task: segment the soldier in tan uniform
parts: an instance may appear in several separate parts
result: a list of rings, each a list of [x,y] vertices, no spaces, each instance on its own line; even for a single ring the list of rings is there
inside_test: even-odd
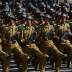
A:
[[[3,51],[2,42],[1,35],[0,38],[0,61],[2,62],[2,66],[3,72],[9,72],[9,67],[7,65],[8,63],[7,58],[10,56],[5,52]]]
[[[30,55],[34,56],[38,56],[36,57],[40,60],[39,61],[40,72],[44,72],[44,68],[43,68],[42,64],[45,58],[49,56],[44,54],[43,54],[36,45],[35,42],[35,35],[36,37],[35,33],[35,29],[32,25],[32,20],[31,22],[32,18],[31,16],[27,16],[27,22],[25,26],[24,25],[24,29],[23,29],[21,34],[23,35],[21,36],[23,40],[20,40],[24,43],[22,44],[27,46],[25,47],[24,45],[23,50],[25,52],[30,56]]]
[[[72,33],[71,35],[70,25],[66,22],[66,18],[67,18],[66,14],[63,14],[63,16],[61,16],[61,18],[60,22],[57,26],[56,34],[57,32],[57,34],[60,38],[62,43],[69,43],[67,45],[70,43],[69,38],[70,35],[71,37]],[[71,48],[70,47],[70,49],[71,49]]]
[[[27,59],[26,53],[25,55],[24,53],[21,48],[21,47],[18,43],[16,39],[17,27],[14,20],[15,19],[13,15],[10,15],[8,18],[9,22],[8,25],[3,27],[4,29],[3,34],[4,32],[3,36],[2,40],[3,38],[3,43],[2,41],[4,51],[8,53],[10,57],[8,61],[8,63],[11,57],[11,53],[15,54],[14,55],[14,57],[19,67],[20,72],[26,72],[26,68],[28,68],[24,65],[27,65],[25,64]],[[24,66],[24,67],[22,67],[22,63]],[[22,60],[22,61],[21,62],[21,60]],[[24,62],[24,63],[23,64],[23,62]]]
[[[62,58],[65,56],[62,52],[61,53],[55,45],[53,41],[54,32],[54,28],[49,22],[50,15],[49,17],[49,15],[45,15],[45,19],[44,17],[45,21],[45,24],[43,25],[41,31],[42,29],[42,32],[40,38],[38,38],[40,42],[39,47],[40,48],[42,48],[45,52],[51,56],[53,56],[53,58],[55,62],[55,66],[56,72],[59,72],[59,68],[61,63]]]
[[[69,23],[65,22],[67,21],[66,18],[67,20],[67,16],[64,12],[60,17],[61,17],[59,24],[57,26],[56,35],[57,33],[60,43],[58,44],[57,45],[59,49],[60,50],[62,50],[60,51],[69,55],[72,54],[72,45],[69,39],[70,36],[72,36],[72,33],[71,32]]]

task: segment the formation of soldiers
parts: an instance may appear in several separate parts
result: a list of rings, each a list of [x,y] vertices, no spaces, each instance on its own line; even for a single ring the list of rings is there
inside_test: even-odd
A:
[[[18,66],[19,70],[19,72],[27,72],[28,61],[29,62],[32,58],[32,63],[35,68],[39,66],[40,72],[45,72],[45,66],[46,62],[49,57],[51,58],[52,63],[55,63],[55,72],[60,72],[60,69],[61,61],[66,58],[67,59],[68,59],[67,63],[69,67],[69,64],[72,58],[72,25],[71,27],[72,21],[71,23],[72,15],[72,4],[69,5],[69,4],[60,3],[60,5],[58,4],[54,4],[50,6],[46,1],[48,0],[27,0],[21,4],[19,1],[16,1],[14,4],[14,5],[2,0],[0,4],[1,9],[0,12],[1,13],[0,18],[0,59],[2,63],[3,71],[4,72],[9,72],[9,64],[12,54],[13,54],[15,60]]]

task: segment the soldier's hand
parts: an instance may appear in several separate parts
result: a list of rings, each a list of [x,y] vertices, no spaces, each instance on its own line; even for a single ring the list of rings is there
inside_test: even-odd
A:
[[[67,41],[68,40],[64,40],[65,44]]]
[[[21,41],[22,43],[25,42],[25,39],[22,38]]]
[[[35,42],[35,40],[32,41]]]

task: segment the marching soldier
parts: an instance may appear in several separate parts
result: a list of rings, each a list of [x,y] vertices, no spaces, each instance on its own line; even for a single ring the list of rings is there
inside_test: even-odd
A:
[[[9,56],[7,53],[3,51],[2,41],[1,34],[0,32],[0,59],[2,62],[2,64],[3,72],[9,72],[8,62],[7,59]]]
[[[49,24],[49,18],[51,18],[49,15],[45,15],[45,18],[44,19],[45,19],[45,23],[43,25],[41,30],[42,30],[41,37],[37,39],[39,39],[40,42],[41,43],[41,45],[39,44],[40,45],[39,48],[41,48],[41,49],[44,48],[43,50],[48,54],[51,56],[52,55],[55,62],[55,67],[57,67],[55,68],[56,69],[56,72],[59,72],[59,67],[60,67],[60,64],[62,64],[60,63],[62,58],[66,56],[63,53],[58,50],[58,48],[55,45],[53,41],[53,36],[54,36],[54,29],[53,26]],[[40,41],[40,39],[42,40]],[[41,37],[43,37],[41,38]],[[55,57],[55,58],[54,58]]]
[[[21,46],[18,43],[16,39],[17,27],[15,23],[15,18],[13,14],[12,11],[8,11],[8,15],[6,14],[7,17],[9,22],[8,22],[8,25],[7,26],[4,26],[4,31],[3,32],[4,32],[2,40],[3,39],[2,45],[3,44],[3,48],[9,54],[10,57],[8,61],[8,63],[11,57],[11,53],[13,53],[14,54],[14,57],[19,67],[20,72],[26,72],[26,69],[27,68],[25,63],[28,63],[26,61],[27,60],[27,56],[24,54],[24,52],[22,51]],[[5,31],[5,32],[4,31]],[[22,61],[21,61],[22,60]]]
[[[18,65],[19,65],[19,70],[20,72],[26,72],[27,70],[26,68],[27,68],[26,63],[27,63],[27,58],[26,56],[22,50],[21,46],[19,45],[18,42],[16,41],[15,36],[16,36],[16,32],[17,32],[17,26],[13,22],[11,19],[12,25],[10,25],[8,30],[9,30],[9,38],[10,38],[11,48],[12,48],[12,51],[14,54],[15,59]],[[10,30],[9,29],[10,29]],[[11,42],[12,41],[12,42]]]
[[[58,15],[61,19],[57,18],[59,19],[56,18],[59,22],[59,24],[54,26],[57,27],[55,28],[54,29],[53,25],[50,24],[49,19],[51,19],[52,18],[48,15],[44,15],[45,12],[46,14],[46,12],[52,15],[52,11],[55,15],[55,10],[51,8],[48,4],[48,1],[43,0],[37,1],[39,0],[27,0],[27,6],[25,5],[24,7],[26,6],[27,8],[23,8],[22,6],[23,5],[18,2],[17,3],[16,12],[19,19],[18,19],[19,21],[15,23],[15,17],[13,15],[11,8],[9,6],[8,2],[5,1],[4,4],[3,8],[3,12],[2,13],[5,20],[5,24],[1,25],[3,26],[0,25],[1,38],[0,39],[0,46],[1,50],[0,48],[1,53],[0,53],[1,55],[0,56],[2,61],[3,67],[3,72],[8,72],[9,68],[8,70],[9,62],[11,57],[11,53],[15,54],[14,55],[14,57],[18,65],[19,69],[20,72],[27,72],[27,68],[28,64],[26,63],[28,62],[27,55],[28,57],[32,56],[36,57],[36,65],[38,64],[40,68],[40,72],[45,72],[45,65],[46,59],[48,56],[49,55],[53,58],[55,62],[56,72],[59,72],[59,68],[61,63],[62,58],[65,57],[67,57],[62,53],[65,53],[69,55],[70,54],[72,54],[72,47],[71,40],[68,38],[72,36],[70,29],[70,27],[68,23],[66,23],[66,15],[61,12],[61,8],[64,13],[66,9],[62,8],[60,6],[55,5],[56,7],[56,11],[59,7],[59,10],[62,14],[63,16]],[[33,13],[33,15],[37,18],[37,22],[34,24],[32,20],[33,20],[32,16],[31,16],[32,14]],[[39,16],[43,17],[38,21],[39,17]],[[31,14],[31,15],[28,15],[25,13],[29,12],[31,12],[27,14]],[[54,42],[55,37],[57,37],[57,38]],[[17,26],[16,23],[17,23],[19,22],[19,23]],[[65,5],[61,6],[63,7]],[[35,40],[38,39],[38,41]],[[12,6],[13,2],[11,5]],[[9,58],[8,56],[9,53]],[[53,19],[55,20],[55,18]],[[55,32],[56,30],[56,34]]]
[[[70,35],[71,37],[72,35],[69,24],[66,22],[67,16],[64,12],[63,15],[62,13],[60,17],[61,17],[59,24],[58,23],[56,33],[58,37],[58,41],[54,40],[57,42],[58,42],[60,43],[56,43],[58,44],[56,45],[60,51],[69,55],[71,55],[72,53],[72,45],[69,39]]]
[[[32,21],[31,20],[32,20],[32,16],[29,16],[29,15],[27,16],[27,22],[25,26],[25,30],[23,30],[22,34],[23,36],[22,36],[23,38],[22,39],[25,39],[23,40],[24,42],[23,42],[24,44],[23,45],[26,45],[26,47],[24,46],[25,48],[23,48],[23,51],[28,53],[28,55],[34,55],[35,56],[36,55],[38,59],[40,59],[39,64],[41,68],[40,68],[40,72],[43,72],[42,62],[43,60],[41,60],[49,56],[45,55],[39,50],[39,48],[36,46],[36,44],[35,44],[35,36],[37,36],[35,35],[35,28],[32,26]],[[26,48],[27,47],[27,48]]]

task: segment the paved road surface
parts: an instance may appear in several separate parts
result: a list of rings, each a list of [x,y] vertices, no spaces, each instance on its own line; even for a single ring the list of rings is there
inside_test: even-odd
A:
[[[18,70],[17,65],[16,65],[14,60],[11,60],[10,63],[10,72],[18,72]],[[71,64],[71,68],[66,68],[66,64],[62,64],[61,67],[61,72],[72,72],[72,66]],[[32,63],[29,63],[28,66],[28,72],[38,72],[40,71],[35,71],[34,67],[30,64]],[[46,67],[46,72],[53,72],[55,71],[51,69],[51,65],[47,64]],[[0,72],[2,72],[2,65],[0,63]]]

